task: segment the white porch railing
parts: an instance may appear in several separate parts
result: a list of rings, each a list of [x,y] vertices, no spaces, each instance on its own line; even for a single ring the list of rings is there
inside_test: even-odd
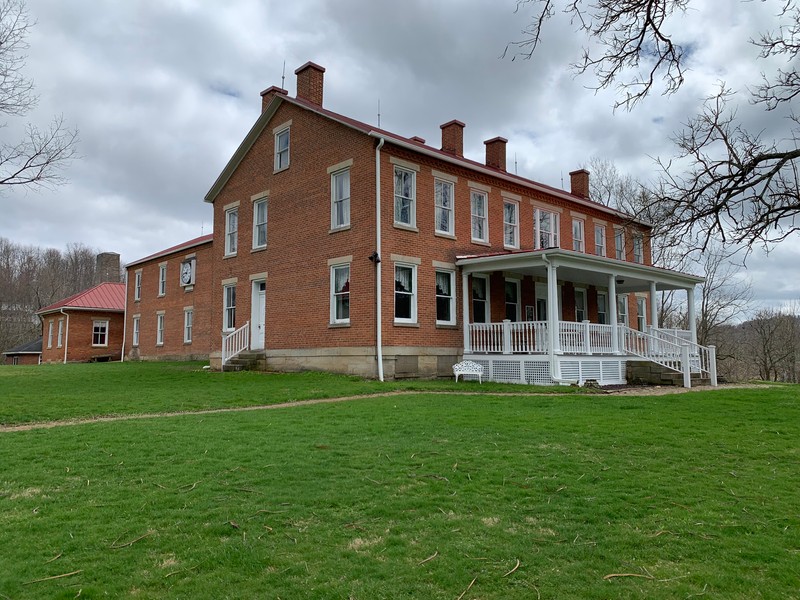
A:
[[[249,321],[246,324],[233,331],[222,335],[222,355],[221,357],[223,366],[233,358],[245,350],[249,348],[249,338],[250,326]]]

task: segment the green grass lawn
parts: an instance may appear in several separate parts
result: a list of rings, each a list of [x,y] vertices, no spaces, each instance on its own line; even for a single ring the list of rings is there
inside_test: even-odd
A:
[[[800,394],[797,385],[764,389],[726,390],[653,397],[607,396],[505,396],[420,393],[262,411],[169,417],[0,433],[0,598],[463,598],[800,598]],[[322,376],[308,374],[291,378],[264,376],[259,381],[265,399],[312,393]],[[37,401],[35,419],[57,414],[62,392],[38,388],[39,374],[16,378]],[[210,383],[217,392],[245,398],[255,387],[249,374],[231,374]],[[117,398],[171,386],[155,368],[126,390],[107,390]],[[337,384],[339,396],[361,393],[375,383],[344,379]],[[185,401],[188,408],[215,404],[212,391],[206,399]],[[90,380],[92,388],[106,389],[98,370]],[[70,381],[70,397],[81,397],[80,381]]]

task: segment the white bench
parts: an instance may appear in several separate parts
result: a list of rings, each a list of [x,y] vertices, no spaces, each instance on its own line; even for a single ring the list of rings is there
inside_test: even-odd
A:
[[[455,380],[457,383],[459,376],[468,375],[475,375],[479,378],[479,383],[482,383],[483,366],[473,361],[463,361],[453,365],[453,372],[455,376]]]

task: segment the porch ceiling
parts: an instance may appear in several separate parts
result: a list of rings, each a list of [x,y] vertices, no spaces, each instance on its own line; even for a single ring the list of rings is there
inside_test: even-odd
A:
[[[580,284],[607,287],[609,276],[615,276],[617,293],[649,291],[651,282],[655,282],[657,290],[693,289],[695,285],[704,281],[701,277],[660,268],[637,264],[560,249],[549,249],[545,250],[508,252],[500,254],[457,256],[456,265],[462,268],[464,273],[480,273],[501,271],[546,279],[548,261],[557,267],[557,278]]]

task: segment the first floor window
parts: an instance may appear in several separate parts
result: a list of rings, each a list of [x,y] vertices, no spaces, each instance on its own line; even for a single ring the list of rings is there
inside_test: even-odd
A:
[[[488,242],[487,200],[486,194],[478,191],[471,191],[471,217],[472,241]]]
[[[92,346],[108,346],[108,320],[93,320]]]
[[[504,246],[512,248],[519,248],[519,233],[518,210],[518,203],[505,201],[504,204]]]
[[[637,326],[638,330],[644,332],[646,329],[647,324],[646,317],[646,299],[641,297],[637,299]]]
[[[454,283],[455,273],[450,271],[436,271],[435,275],[436,279],[436,320],[437,324],[453,325],[456,321],[455,312],[455,306]]]
[[[539,209],[535,210],[535,239],[536,249],[542,249],[559,247],[558,226],[558,213]]]
[[[226,285],[223,289],[224,302],[223,325],[223,329],[226,331],[231,331],[235,329],[236,301],[236,285]]]
[[[505,318],[513,322],[516,322],[520,320],[520,280],[510,279],[505,280],[505,303],[506,309],[505,314]]]
[[[605,226],[599,225],[595,225],[595,254],[598,256],[606,256],[606,233]]]
[[[62,318],[58,322],[57,343],[57,347],[61,349],[63,342],[63,338],[64,322]]]
[[[608,299],[606,293],[597,293],[598,317],[598,324],[608,324]]]
[[[615,242],[616,260],[626,260],[625,243],[625,239],[624,230],[620,229],[615,229]]]
[[[394,222],[400,224],[415,227],[415,172],[410,170],[395,167],[394,174]]]
[[[472,275],[472,297],[473,323],[485,323],[489,322],[489,298],[488,294],[489,288],[488,279],[483,276]]]
[[[331,268],[331,282],[332,286],[331,307],[331,323],[350,323],[350,265],[338,265]]]
[[[443,233],[452,235],[454,233],[453,222],[453,192],[454,186],[452,182],[435,180],[435,231],[439,233]]]
[[[193,314],[193,309],[186,309],[184,312],[184,343],[192,343]]]
[[[233,255],[237,253],[238,245],[238,208],[234,208],[226,211],[225,214],[225,255]]]
[[[627,326],[628,324],[628,300],[627,295],[617,296],[617,301],[618,323]]]
[[[162,313],[157,315],[157,321],[156,344],[160,346],[164,344],[165,315]]]
[[[51,319],[49,322],[47,347],[52,349],[53,331],[53,322]]]
[[[584,235],[584,221],[580,219],[573,219],[572,225],[573,241],[573,250],[579,252],[585,252]]]
[[[395,265],[395,303],[394,312],[395,322],[399,322],[416,323],[416,267],[411,265]]]
[[[350,170],[346,169],[341,171],[336,172],[331,175],[332,197],[332,217],[331,228],[334,229],[346,227],[350,225]]]
[[[267,199],[265,198],[254,202],[253,209],[253,248],[262,248],[267,246]]]
[[[134,317],[132,321],[132,331],[133,329],[132,338],[132,346],[139,346],[140,340],[140,317]]]
[[[582,322],[587,319],[586,300],[586,291],[582,289],[575,289],[575,318],[576,322]]]

